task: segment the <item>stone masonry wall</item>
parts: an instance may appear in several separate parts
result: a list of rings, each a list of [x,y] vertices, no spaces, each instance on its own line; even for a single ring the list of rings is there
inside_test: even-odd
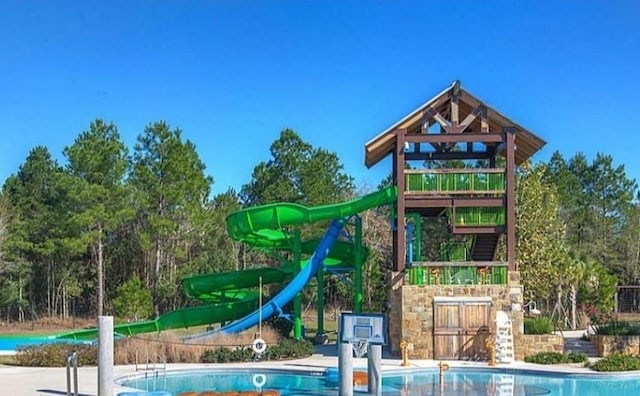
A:
[[[562,353],[564,349],[564,339],[561,335],[547,334],[542,334],[538,335],[534,334],[527,334],[522,336],[523,355],[528,356],[543,352],[557,352]]]
[[[519,274],[515,272],[509,272],[509,285],[437,285],[419,286],[394,284],[389,293],[388,329],[389,335],[389,346],[392,354],[399,356],[400,352],[399,343],[404,340],[408,343],[409,359],[434,359],[433,340],[433,301],[435,296],[458,297],[490,297],[492,301],[492,321],[495,320],[495,311],[505,311],[510,316],[513,326],[514,343],[516,359],[521,360],[524,356],[524,349],[522,343],[523,314],[521,309],[513,310],[523,305],[522,288],[519,284]]]
[[[640,353],[640,336],[621,336],[599,335],[594,335],[594,342],[598,357],[604,357],[616,353],[621,353],[631,355],[636,355]]]

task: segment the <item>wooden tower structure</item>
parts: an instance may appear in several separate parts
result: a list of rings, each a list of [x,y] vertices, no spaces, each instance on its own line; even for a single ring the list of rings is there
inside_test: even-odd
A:
[[[458,295],[489,296],[513,291],[519,282],[515,260],[516,251],[515,230],[515,169],[545,145],[543,140],[497,111],[461,87],[459,81],[454,81],[450,86],[365,144],[365,164],[369,168],[391,154],[393,181],[398,189],[393,236],[393,268],[401,284],[392,286],[398,290],[405,286],[435,286],[433,290],[427,292],[430,307],[422,317],[422,328],[426,321],[433,321],[433,348],[425,354],[417,353],[413,355],[425,358],[463,358],[464,353],[459,350],[466,340],[454,340],[450,350],[438,356],[437,350],[438,316],[437,302],[441,296],[452,298]],[[442,246],[440,258],[423,260],[420,251],[422,218],[446,216],[450,233],[460,241],[457,245]],[[480,322],[490,322],[495,316],[495,306],[506,311],[507,302],[522,301],[521,295],[508,301],[491,301],[492,308],[482,311],[488,317]],[[496,260],[496,248],[501,235],[505,235],[506,257],[502,260]],[[408,320],[403,316],[395,322],[402,324],[396,338],[406,339]],[[449,168],[446,161],[455,161],[475,165]],[[457,323],[457,332],[470,332],[462,323]],[[396,308],[406,313],[406,301]],[[463,321],[465,314],[459,312],[458,317]],[[437,287],[450,286],[446,291]],[[421,349],[414,345],[413,351]],[[413,223],[413,231],[408,225]]]

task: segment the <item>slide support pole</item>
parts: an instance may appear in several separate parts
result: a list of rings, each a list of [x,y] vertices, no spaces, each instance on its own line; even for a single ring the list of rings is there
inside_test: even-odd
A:
[[[354,313],[362,313],[363,291],[363,276],[362,272],[363,268],[363,256],[362,227],[361,216],[355,216],[355,256],[354,260],[355,268],[354,279],[355,277]]]
[[[295,296],[293,301],[294,325],[294,338],[299,340],[303,338],[302,331],[302,309],[301,292],[298,292]],[[301,269],[301,251],[300,230],[296,229],[293,234],[294,237],[293,256],[296,277],[300,273]]]
[[[324,269],[322,265],[317,272],[317,284],[318,288],[317,295],[317,331],[316,336],[324,336]]]

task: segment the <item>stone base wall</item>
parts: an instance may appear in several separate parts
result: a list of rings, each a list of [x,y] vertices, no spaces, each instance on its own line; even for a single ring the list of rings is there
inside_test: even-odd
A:
[[[616,353],[631,354],[640,354],[640,336],[618,336],[594,335],[593,338],[598,357],[603,357]]]
[[[434,359],[433,330],[433,297],[490,297],[492,301],[492,327],[496,311],[505,311],[509,315],[513,326],[514,344],[516,359],[522,360],[524,356],[524,350],[522,346],[523,318],[522,307],[523,302],[522,288],[519,284],[519,274],[515,272],[509,272],[509,285],[435,285],[421,286],[405,285],[394,284],[389,293],[388,331],[389,335],[389,349],[393,355],[400,356],[400,342],[407,340],[409,359]]]
[[[547,334],[543,334],[539,335],[535,334],[526,334],[522,336],[522,347],[524,356],[528,356],[544,352],[556,352],[563,353],[564,349],[564,339],[561,335]]]

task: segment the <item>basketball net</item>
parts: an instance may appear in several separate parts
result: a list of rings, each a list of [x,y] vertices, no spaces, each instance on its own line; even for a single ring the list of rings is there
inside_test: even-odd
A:
[[[353,349],[354,352],[357,358],[361,358],[365,356],[367,352],[368,342],[367,340],[359,340],[352,343]]]

